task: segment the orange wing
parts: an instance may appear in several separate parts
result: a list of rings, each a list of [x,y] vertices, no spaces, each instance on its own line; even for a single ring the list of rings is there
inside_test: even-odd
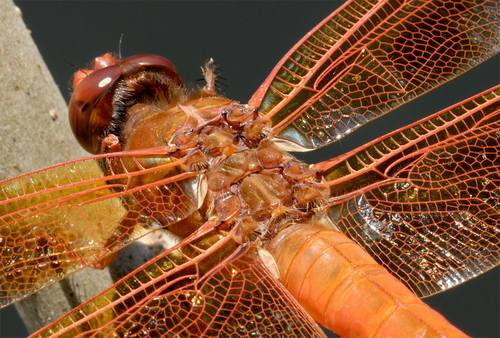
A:
[[[187,239],[140,267],[110,288],[65,316],[33,334],[42,337],[54,335],[69,337],[81,336],[90,337],[111,334],[121,336],[143,335],[148,336],[257,336],[268,335],[320,337],[324,335],[320,328],[269,272],[252,250],[237,245],[231,238],[216,230],[210,230],[209,222],[201,227],[208,230]]]
[[[500,184],[500,85],[463,102],[372,142],[338,158],[318,164],[331,188],[332,199],[328,214],[336,226],[362,246],[378,261],[404,282],[419,296],[429,296],[462,283],[498,265],[500,261],[500,242],[498,225],[500,221],[500,197],[498,192]]]
[[[349,1],[319,24],[292,48],[277,65],[251,99],[250,104],[272,118],[276,137],[290,141],[289,150],[306,151],[321,147],[340,139],[361,126],[461,74],[497,52],[500,45],[499,1],[462,1],[454,3],[447,1],[402,1],[354,0]]]
[[[198,207],[199,185],[197,174],[182,170],[184,159],[167,158],[165,149],[151,149],[142,151],[104,155],[68,162],[0,182],[0,307],[6,305],[64,277],[68,274],[84,266],[93,265],[130,242],[146,233],[184,218],[193,213]],[[108,175],[100,169],[104,166]]]

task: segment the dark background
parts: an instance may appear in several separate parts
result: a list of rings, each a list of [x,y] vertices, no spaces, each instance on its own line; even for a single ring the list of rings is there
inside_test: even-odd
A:
[[[107,51],[117,52],[120,37],[123,33],[121,51],[124,56],[145,52],[161,54],[172,59],[185,82],[192,83],[201,78],[200,67],[209,57],[213,57],[220,67],[221,75],[226,79],[225,96],[245,102],[284,53],[302,36],[319,21],[340,5],[343,1],[218,1],[165,1],[161,2],[143,1],[126,2],[108,1],[35,1],[17,0],[16,4],[21,8],[25,21],[63,94],[67,99],[69,95],[69,81],[75,68],[87,65],[93,57]],[[337,144],[301,157],[309,162],[314,162],[332,157],[347,151],[370,140],[486,89],[497,83],[499,76],[498,57],[409,105],[362,128]],[[432,306],[465,332],[476,337],[500,337],[499,318],[499,274],[498,269],[461,286],[426,300]],[[12,306],[0,311],[0,337],[24,336],[26,333]]]

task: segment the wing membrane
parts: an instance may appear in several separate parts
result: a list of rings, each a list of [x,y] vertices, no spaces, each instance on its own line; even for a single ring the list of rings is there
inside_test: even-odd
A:
[[[42,337],[57,334],[64,337],[112,335],[123,336],[137,335],[156,336],[256,336],[265,335],[324,336],[321,330],[288,293],[271,275],[255,255],[239,247],[231,238],[211,231],[200,240],[186,240],[138,269],[109,289],[64,317],[52,323],[34,335]]]
[[[296,150],[311,150],[326,145],[344,137],[361,126],[457,76],[498,52],[500,41],[500,20],[497,14],[500,9],[498,1],[398,1],[354,0],[347,3],[323,21],[293,47],[278,64],[249,102],[271,117],[276,135],[297,144]]]
[[[499,86],[441,112],[373,142],[339,158],[319,164],[330,184],[333,198],[329,216],[339,228],[362,246],[420,296],[428,296],[457,285],[498,265],[500,261],[500,208],[500,125]]]
[[[51,283],[84,266],[94,265],[133,240],[156,228],[170,224],[184,218],[197,209],[196,174],[182,171],[182,161],[167,157],[163,149],[98,156],[66,163],[0,182],[0,306],[4,306]],[[107,174],[102,173],[103,166]]]

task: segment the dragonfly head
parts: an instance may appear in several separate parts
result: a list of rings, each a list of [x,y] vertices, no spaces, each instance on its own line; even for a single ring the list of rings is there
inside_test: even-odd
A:
[[[135,104],[159,95],[167,98],[173,87],[182,87],[182,82],[172,62],[162,56],[151,54],[140,54],[121,59],[117,58],[109,52],[95,58],[93,67],[89,69],[81,69],[75,72],[73,79],[73,93],[69,105],[69,119],[74,135],[85,150],[95,154],[100,152],[102,139],[109,133],[120,134],[121,123],[126,117],[128,108]]]

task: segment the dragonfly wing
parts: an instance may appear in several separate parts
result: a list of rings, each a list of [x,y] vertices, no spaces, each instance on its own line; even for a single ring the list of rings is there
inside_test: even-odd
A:
[[[270,273],[253,252],[239,246],[229,238],[213,233],[203,237],[213,243],[209,250],[202,249],[199,241],[194,242],[186,240],[147,263],[117,283],[113,287],[37,332],[34,336],[46,336],[54,334],[71,337],[111,335],[124,336],[135,335],[158,336],[248,336],[275,335],[320,337],[324,335],[319,327],[275,278]]]
[[[68,274],[84,266],[94,265],[133,240],[149,232],[187,217],[197,209],[198,179],[197,174],[183,171],[182,161],[167,157],[164,149],[158,149],[103,155],[65,163],[0,182],[0,307],[6,305],[64,277]],[[104,167],[106,174],[100,169]]]
[[[249,102],[272,119],[275,136],[291,142],[290,150],[307,151],[324,146],[342,138],[361,126],[461,74],[498,52],[500,44],[500,21],[497,15],[500,9],[498,1],[461,1],[453,4],[448,1],[408,1],[350,0],[318,25],[293,47],[277,65]]]
[[[500,244],[498,223],[500,225],[500,175],[500,85],[472,98],[374,141],[343,156],[317,165],[324,174],[331,188],[332,199],[328,214],[336,226],[365,248],[377,261],[402,280],[419,296],[428,296],[445,290],[468,280],[498,265],[500,261]]]

